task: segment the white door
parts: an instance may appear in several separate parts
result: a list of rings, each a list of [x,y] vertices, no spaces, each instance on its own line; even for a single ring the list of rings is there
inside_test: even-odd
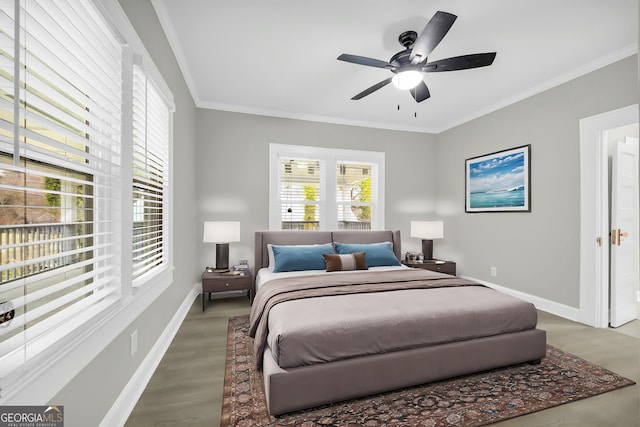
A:
[[[637,318],[637,291],[639,255],[638,234],[638,199],[639,195],[638,168],[638,138],[627,137],[624,142],[618,141],[614,150],[612,163],[611,250],[611,303],[610,321],[611,327],[617,327]]]

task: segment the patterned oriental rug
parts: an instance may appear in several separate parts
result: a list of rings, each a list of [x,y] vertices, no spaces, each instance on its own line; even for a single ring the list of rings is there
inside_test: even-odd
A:
[[[278,426],[418,426],[435,427],[450,426],[469,427],[482,426],[553,407],[635,384],[630,380],[551,346],[547,350],[547,355],[539,365],[524,364],[427,384],[283,415],[276,418],[268,414],[264,395],[261,374],[255,370],[252,339],[248,337],[248,315],[235,317],[229,320],[227,355],[221,421],[221,427]]]

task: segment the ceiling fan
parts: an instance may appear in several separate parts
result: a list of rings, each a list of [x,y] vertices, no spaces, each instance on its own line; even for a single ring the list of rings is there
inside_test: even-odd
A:
[[[358,100],[378,90],[392,82],[398,89],[409,90],[416,102],[420,102],[430,97],[430,93],[423,79],[422,73],[431,72],[453,71],[487,66],[492,64],[497,52],[470,54],[428,62],[428,57],[445,36],[458,16],[446,12],[438,11],[426,25],[419,37],[415,31],[406,31],[400,34],[398,40],[405,49],[393,55],[388,62],[366,57],[348,54],[341,54],[337,59],[343,61],[367,66],[387,69],[393,72],[394,76],[388,78],[370,87],[351,98],[353,100]]]

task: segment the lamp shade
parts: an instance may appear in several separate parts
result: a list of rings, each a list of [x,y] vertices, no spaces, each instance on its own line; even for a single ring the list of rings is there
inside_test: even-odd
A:
[[[443,238],[443,221],[411,221],[411,237],[425,239],[434,239]]]
[[[223,243],[236,242],[240,241],[240,222],[234,221],[206,221],[204,225],[203,242],[214,243]]]

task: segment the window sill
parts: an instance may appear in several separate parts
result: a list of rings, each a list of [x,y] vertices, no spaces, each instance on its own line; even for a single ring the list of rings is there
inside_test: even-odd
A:
[[[63,331],[49,334],[29,349],[34,354],[28,360],[12,370],[0,378],[0,405],[39,404],[46,404],[70,381],[79,373],[116,338],[167,289],[172,282],[172,268],[167,267],[153,276],[153,287],[149,280],[134,289],[132,295],[114,295],[105,299],[105,303],[99,312],[91,313],[93,319],[74,319]],[[19,358],[24,358],[24,349],[15,355]],[[14,359],[19,362],[24,359]]]

